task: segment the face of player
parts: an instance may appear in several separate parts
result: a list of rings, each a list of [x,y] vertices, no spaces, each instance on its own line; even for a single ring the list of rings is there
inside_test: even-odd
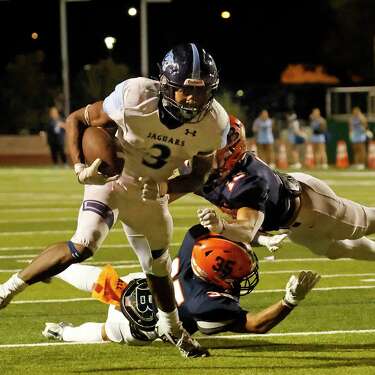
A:
[[[194,108],[199,110],[203,108],[207,103],[209,99],[207,95],[207,92],[204,87],[184,87],[176,90],[175,93],[175,101],[180,104],[187,108]]]

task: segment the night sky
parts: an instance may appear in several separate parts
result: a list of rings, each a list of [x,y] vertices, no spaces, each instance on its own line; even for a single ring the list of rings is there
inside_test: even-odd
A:
[[[156,64],[171,47],[177,43],[194,41],[199,43],[212,53],[220,70],[221,80],[229,85],[250,84],[273,84],[280,82],[280,74],[289,63],[321,64],[334,74],[342,75],[350,68],[352,73],[368,72],[373,62],[371,33],[375,32],[375,9],[375,0],[285,0],[281,1],[225,0],[174,0],[170,3],[148,4],[149,44],[149,57],[150,74],[157,75]],[[128,16],[127,11],[130,6],[140,8],[137,0],[95,0],[88,2],[74,2],[67,5],[71,78],[85,65],[95,63],[109,55],[102,39],[109,34],[118,40],[111,55],[115,61],[127,64],[135,75],[140,74],[140,23],[139,14],[135,17]],[[4,66],[17,55],[41,49],[46,53],[46,69],[60,78],[59,0],[1,0],[0,5],[0,30],[1,40],[0,75],[4,70]],[[361,18],[367,17],[367,21],[353,17],[352,30],[338,25],[340,13],[346,22],[351,19],[350,11],[356,10],[360,9]],[[221,10],[230,10],[232,17],[224,21],[220,16]],[[362,35],[358,36],[365,47],[356,45],[356,34],[362,28]],[[35,42],[30,36],[33,31],[39,32],[39,37]],[[353,61],[337,56],[344,51]],[[334,42],[329,44],[330,37]]]

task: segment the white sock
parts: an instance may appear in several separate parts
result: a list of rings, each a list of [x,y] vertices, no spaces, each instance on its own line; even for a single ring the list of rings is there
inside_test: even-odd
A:
[[[28,284],[21,279],[18,275],[19,274],[13,274],[5,283],[1,285],[1,287],[2,291],[9,295],[15,295],[19,293],[25,289],[28,285]]]
[[[63,330],[63,341],[72,342],[104,342],[102,335],[102,329],[103,323],[98,323],[88,322],[76,327],[72,327],[66,326]]]
[[[80,290],[90,292],[92,291],[94,283],[96,282],[102,270],[100,267],[78,264],[73,264],[67,268],[67,269],[60,273],[55,276],[75,287]]]
[[[180,330],[182,326],[180,319],[179,321],[178,311],[176,307],[172,312],[165,312],[159,309],[158,310],[158,326],[162,327],[162,330],[171,331],[173,331],[177,329]]]

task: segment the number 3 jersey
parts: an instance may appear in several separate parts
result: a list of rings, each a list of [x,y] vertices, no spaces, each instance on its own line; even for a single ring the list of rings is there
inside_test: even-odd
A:
[[[115,90],[104,100],[103,106],[104,112],[119,126],[116,136],[119,141],[125,161],[124,173],[133,177],[146,176],[151,178],[158,182],[167,180],[173,174],[174,170],[182,166],[184,161],[190,159],[199,153],[210,153],[226,144],[226,136],[229,129],[229,119],[227,113],[219,103],[214,100],[211,109],[199,123],[186,123],[175,129],[169,129],[159,120],[159,82],[146,78],[140,77],[126,80],[116,86]]]
[[[221,332],[233,330],[235,326],[241,325],[245,324],[247,311],[243,310],[239,303],[239,297],[225,292],[221,288],[200,279],[194,274],[191,265],[191,260],[192,250],[196,239],[209,233],[207,229],[200,225],[194,225],[186,234],[180,249],[178,255],[174,260],[172,266],[172,277],[174,285],[176,302],[178,307],[179,317],[183,324],[184,328],[193,333],[199,329],[203,334],[213,334]]]

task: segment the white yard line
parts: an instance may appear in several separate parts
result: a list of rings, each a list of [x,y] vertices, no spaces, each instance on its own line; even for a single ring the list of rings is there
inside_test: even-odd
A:
[[[370,285],[366,285],[364,286],[340,286],[332,287],[316,288],[312,289],[312,292],[324,291],[343,290],[348,290],[367,289],[371,289],[375,288],[375,284],[374,286]],[[257,294],[266,293],[285,292],[285,288],[281,288],[283,289],[274,289],[258,290],[254,290],[251,292],[252,294],[259,293]]]
[[[75,222],[77,219],[76,215],[71,217],[67,217],[45,218],[41,218],[35,219],[37,218],[29,219],[14,219],[0,220],[0,224],[21,223],[39,223],[52,222],[50,223],[57,222]],[[175,219],[195,219],[197,215],[173,215],[174,220]]]
[[[200,336],[198,340],[206,339],[208,340],[212,338],[215,339],[245,339],[250,337],[253,338],[281,337],[296,336],[306,336],[327,335],[350,334],[371,334],[375,333],[375,329],[363,329],[361,330],[341,330],[323,331],[301,332],[274,333],[267,333],[263,335],[251,334],[246,334],[215,336],[208,337],[206,336]]]
[[[206,336],[196,336],[200,340],[205,340],[209,341],[214,340],[238,339],[240,340],[250,338],[258,338],[262,340],[269,337],[294,337],[315,336],[334,335],[357,334],[375,334],[375,329],[363,329],[361,330],[340,330],[324,331],[302,332],[273,333],[268,333],[263,335],[251,334],[226,335]],[[76,342],[40,342],[42,343],[18,344],[1,344],[0,349],[20,348],[31,347],[47,347],[51,346],[72,345],[80,345],[107,344],[109,343]]]
[[[0,232],[0,237],[7,236],[25,236],[30,235],[35,236],[33,235],[64,234],[73,234],[75,230],[75,228],[71,228],[73,229],[65,230],[56,230],[34,231],[18,231],[4,232]],[[187,231],[189,227],[187,226],[176,226],[172,229],[179,231]],[[119,229],[111,229],[111,233],[115,232],[118,233],[120,232],[123,233],[123,229],[117,228]]]
[[[0,251],[15,251],[34,250],[41,250],[45,248],[45,244],[40,246],[24,246],[4,247],[0,247]],[[102,244],[101,249],[108,248],[131,248],[131,246],[127,244],[110,244],[108,245],[103,245]],[[182,243],[178,242],[178,243],[175,242],[170,244],[172,246],[178,246]]]
[[[13,304],[30,304],[39,303],[37,304],[46,303],[64,303],[88,301],[95,301],[97,300],[89,297],[87,298],[79,298],[53,299],[31,300],[19,300],[10,302]],[[374,289],[375,285],[373,286],[344,286],[320,288],[314,288],[312,291],[314,292],[342,290],[346,290],[369,289]],[[279,292],[285,292],[284,288],[280,289],[272,289],[258,290],[252,291],[252,294],[256,293],[261,294],[259,293],[265,294]]]

